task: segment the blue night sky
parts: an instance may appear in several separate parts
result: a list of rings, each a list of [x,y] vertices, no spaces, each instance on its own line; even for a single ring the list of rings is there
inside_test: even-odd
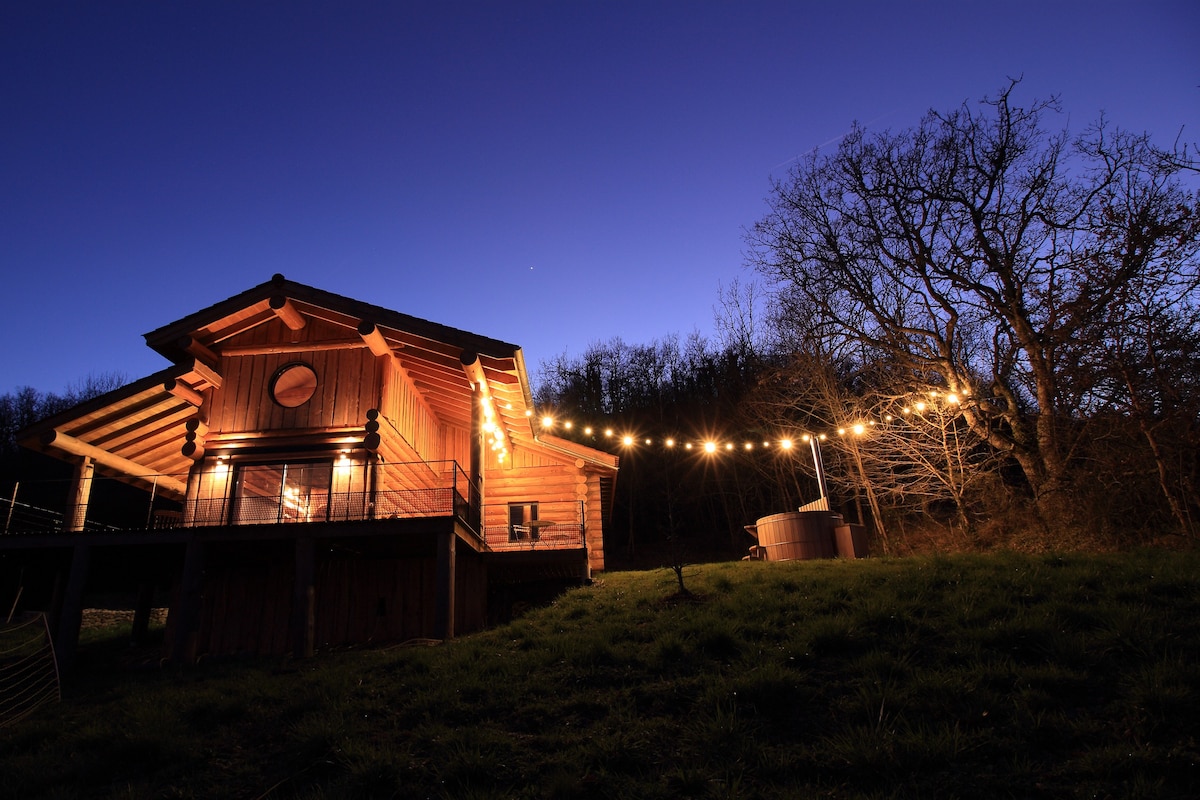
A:
[[[1200,139],[1200,2],[1173,2],[861,2],[450,2],[340,3],[0,1],[0,394],[26,385],[56,393],[90,374],[121,373],[133,380],[167,365],[144,345],[140,335],[268,279],[274,273],[344,295],[521,345],[534,378],[541,362],[617,336],[639,345],[672,333],[712,335],[720,286],[746,280],[743,231],[763,215],[771,177],[781,177],[797,155],[834,144],[855,119],[873,128],[907,128],[931,107],[944,110],[995,92],[1011,76],[1024,75],[1019,101],[1059,94],[1072,131],[1099,115],[1160,141]]]

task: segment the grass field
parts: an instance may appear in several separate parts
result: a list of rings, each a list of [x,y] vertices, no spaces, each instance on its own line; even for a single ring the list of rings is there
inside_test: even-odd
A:
[[[677,597],[670,571],[611,573],[506,626],[444,644],[323,653],[308,662],[224,661],[183,668],[118,668],[132,657],[120,637],[96,637],[81,648],[82,675],[65,685],[63,701],[0,733],[1,791],[5,797],[240,798],[1200,798],[1200,553],[1141,551],[1117,555],[998,555],[785,563],[743,562],[695,566],[686,573],[693,598]]]

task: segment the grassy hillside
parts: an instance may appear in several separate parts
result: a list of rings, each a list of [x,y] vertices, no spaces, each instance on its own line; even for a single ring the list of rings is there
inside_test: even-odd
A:
[[[65,701],[0,734],[1,791],[7,797],[482,798],[1112,797],[1187,798],[1200,796],[1200,554],[1142,552],[1103,556],[963,556],[860,561],[714,564],[688,570],[693,599],[674,598],[670,572],[611,573],[510,625],[443,645],[325,653],[308,662],[212,662],[185,669],[101,670],[125,644],[94,641],[81,655],[93,673],[67,686]]]

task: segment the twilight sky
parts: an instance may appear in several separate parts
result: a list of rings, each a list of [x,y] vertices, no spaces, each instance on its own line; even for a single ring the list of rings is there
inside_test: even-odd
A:
[[[142,334],[282,273],[319,288],[521,345],[534,380],[541,362],[617,336],[639,345],[672,333],[711,335],[720,286],[746,279],[743,232],[765,213],[769,184],[801,153],[833,146],[854,120],[875,128],[908,128],[929,108],[944,110],[995,92],[1011,76],[1023,75],[1018,101],[1061,95],[1064,124],[1077,132],[1099,115],[1158,140],[1200,142],[1200,6],[1192,0],[1105,0],[732,2],[631,0],[530,2],[75,2],[0,0],[0,394],[26,385],[57,393],[90,374],[121,373],[134,380],[167,365],[143,344]]]

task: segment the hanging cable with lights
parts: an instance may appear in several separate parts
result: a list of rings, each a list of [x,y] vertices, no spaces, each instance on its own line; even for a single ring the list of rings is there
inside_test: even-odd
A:
[[[958,395],[932,390],[921,394],[898,408],[895,414],[887,413],[876,419],[869,419],[864,416],[857,421],[824,431],[798,431],[793,434],[768,439],[716,436],[709,438],[686,440],[670,435],[647,437],[629,433],[619,434],[613,426],[599,426],[590,423],[578,424],[573,420],[556,418],[553,414],[543,413],[540,417],[540,432],[551,434],[560,431],[568,435],[581,435],[596,442],[605,441],[624,449],[658,445],[667,450],[695,451],[710,455],[739,452],[750,453],[761,450],[787,452],[792,451],[797,441],[818,449],[819,443],[834,438],[865,437],[876,427],[892,425],[902,420],[911,422],[943,400],[946,407],[958,408],[962,405]],[[532,418],[536,413],[530,409],[526,414]]]

